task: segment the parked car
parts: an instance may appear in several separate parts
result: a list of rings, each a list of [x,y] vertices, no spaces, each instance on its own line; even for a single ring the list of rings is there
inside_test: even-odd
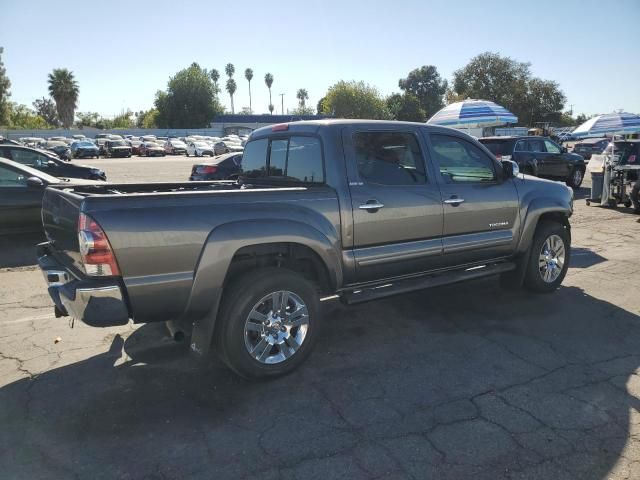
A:
[[[86,138],[86,136],[81,134],[76,134],[71,137],[75,140],[85,140]]]
[[[165,156],[164,148],[160,145],[154,142],[148,141],[144,141],[138,148],[139,152],[139,156],[148,156],[146,157],[155,156]]]
[[[164,149],[167,154],[178,155],[186,154],[187,150],[187,145],[183,142],[179,140],[175,139],[169,139],[164,145]]]
[[[100,153],[98,147],[93,142],[86,140],[82,140],[71,143],[71,147],[72,157],[75,158],[98,158]]]
[[[4,158],[0,158],[0,235],[38,231],[42,230],[41,212],[42,198],[46,187],[50,185],[61,185],[68,186],[72,184],[94,184],[98,182],[76,179],[72,180],[57,178],[46,173]]]
[[[561,183],[517,175],[517,165],[511,161],[499,162],[485,147],[463,132],[419,123],[325,120],[268,126],[253,132],[243,155],[241,181],[236,184],[207,182],[62,188],[48,188],[43,199],[43,223],[49,241],[38,246],[39,261],[58,315],[71,315],[95,327],[166,320],[173,332],[186,332],[191,351],[202,356],[213,348],[230,368],[247,378],[267,378],[285,374],[297,368],[311,353],[321,325],[320,297],[337,294],[347,305],[421,289],[499,274],[503,285],[512,289],[523,285],[535,292],[552,292],[559,287],[569,266],[573,191]]]
[[[209,144],[203,141],[195,141],[197,142],[192,142],[188,144],[186,152],[186,156],[195,155],[193,156],[201,157],[206,155],[214,157],[214,148]]]
[[[44,149],[55,154],[59,158],[63,160],[67,161],[71,160],[72,156],[72,152],[69,146],[65,142],[57,141],[53,141],[49,140],[44,144]]]
[[[227,140],[223,141],[216,142],[214,146],[214,151],[215,155],[220,155],[226,153],[237,152],[241,152],[243,149],[242,144],[233,142]]]
[[[104,156],[106,155],[106,143],[108,139],[109,138],[103,137],[99,138],[96,138],[95,143],[99,151],[99,155]]]
[[[23,145],[20,142],[0,136],[0,144],[6,144],[19,145]]]
[[[156,136],[154,135],[145,135],[141,137],[140,136],[140,140],[144,142],[150,141],[151,142],[156,142],[157,140]]]
[[[130,140],[131,153],[135,155],[140,155],[140,146],[144,143],[138,140]]]
[[[606,138],[588,138],[575,143],[572,152],[581,155],[585,160],[589,160],[593,154],[602,154],[608,145],[610,140]]]
[[[480,138],[479,141],[493,153],[497,159],[508,159],[516,162],[523,173],[551,179],[564,181],[573,188],[577,188],[582,184],[586,167],[583,157],[573,153],[569,153],[565,147],[561,147],[547,137],[533,136],[512,137],[502,136],[500,137],[488,137]]]
[[[63,161],[52,154],[28,147],[8,145],[0,145],[0,157],[2,157],[43,172],[56,177],[61,177],[87,179],[94,180],[106,180],[106,175],[103,170],[89,166],[75,164]]]
[[[131,157],[132,151],[131,147],[122,139],[110,139],[105,142],[105,146],[106,156],[114,158],[115,157]]]
[[[189,180],[193,181],[210,180],[225,180],[237,178],[241,171],[242,153],[230,153],[215,157],[210,161],[206,163],[193,164],[192,171]]]

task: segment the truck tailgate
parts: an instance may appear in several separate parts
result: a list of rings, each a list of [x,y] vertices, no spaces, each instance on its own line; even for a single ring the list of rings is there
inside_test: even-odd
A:
[[[53,254],[68,266],[72,266],[82,271],[77,230],[80,209],[83,197],[68,190],[48,187],[45,192],[42,205],[42,216],[43,226]]]

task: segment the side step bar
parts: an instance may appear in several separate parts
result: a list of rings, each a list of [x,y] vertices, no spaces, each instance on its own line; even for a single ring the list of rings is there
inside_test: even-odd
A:
[[[458,270],[451,272],[447,272],[398,281],[381,285],[351,290],[341,294],[341,299],[345,304],[350,305],[387,297],[408,292],[480,278],[514,270],[517,266],[515,262],[502,262],[494,264],[483,265],[462,270]]]

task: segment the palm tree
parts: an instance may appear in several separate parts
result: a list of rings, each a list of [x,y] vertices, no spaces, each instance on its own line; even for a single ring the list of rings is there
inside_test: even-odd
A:
[[[235,72],[235,68],[233,64],[229,63],[225,66],[225,71],[228,77],[231,78],[232,78]]]
[[[233,115],[234,113],[234,107],[233,96],[236,91],[237,87],[235,80],[233,78],[229,78],[227,81],[226,85],[226,89],[229,94],[230,94],[231,102],[231,109]]]
[[[271,93],[271,89],[274,79],[273,75],[270,73],[266,73],[264,79],[265,83],[269,90],[269,96],[270,100],[269,107],[271,114],[273,114],[274,106],[273,108]]]
[[[252,113],[252,109],[251,90],[250,83],[253,77],[253,71],[250,67],[245,70],[245,77],[248,82],[249,88],[249,96],[250,104],[249,109],[250,113]]]
[[[220,77],[220,75],[217,69],[212,69],[210,72],[210,76],[213,82],[216,94],[219,93],[218,81]]]
[[[49,85],[48,89],[51,96],[55,100],[58,116],[65,129],[70,128],[73,123],[79,94],[79,88],[72,72],[67,69],[54,69],[48,76],[48,81]]]
[[[306,100],[310,99],[308,93],[306,89],[299,89],[297,92],[296,96],[299,101],[299,104],[300,108],[304,109],[306,105]]]

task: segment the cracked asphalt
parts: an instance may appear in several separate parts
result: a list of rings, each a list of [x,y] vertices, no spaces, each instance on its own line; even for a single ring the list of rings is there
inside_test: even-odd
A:
[[[573,258],[564,286],[550,296],[502,291],[495,278],[423,291],[351,307],[332,301],[323,302],[325,324],[316,349],[308,362],[290,376],[264,383],[249,383],[235,377],[215,359],[195,363],[183,345],[169,340],[161,324],[98,329],[54,317],[44,282],[34,264],[32,245],[38,241],[38,235],[0,240],[0,472],[3,479],[73,478],[166,479],[182,478],[339,479],[640,479],[640,222],[628,209],[613,210],[586,206],[578,199],[572,220]],[[138,160],[96,160],[113,180],[150,179],[148,163],[164,166],[153,174],[184,179],[192,159]]]

